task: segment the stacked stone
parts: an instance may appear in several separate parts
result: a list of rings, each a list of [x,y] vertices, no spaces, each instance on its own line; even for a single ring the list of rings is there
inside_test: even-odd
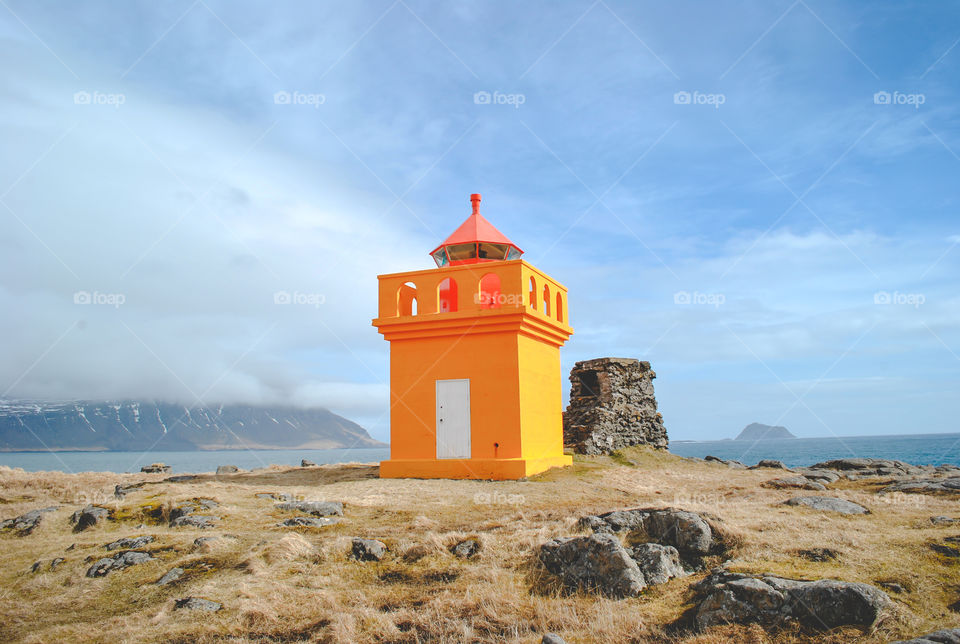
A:
[[[657,448],[667,448],[668,438],[661,414],[657,412],[653,381],[656,375],[648,362],[635,359],[606,357],[576,363],[570,374],[571,388],[570,401],[564,416],[564,442],[566,447],[583,454],[605,454],[631,445],[650,445]]]

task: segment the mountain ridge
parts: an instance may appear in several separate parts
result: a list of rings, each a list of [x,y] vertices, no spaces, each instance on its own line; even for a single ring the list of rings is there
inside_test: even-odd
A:
[[[290,406],[213,405],[191,407],[173,403],[131,400],[117,401],[52,401],[0,400],[0,451],[9,452],[49,450],[56,451],[133,451],[156,448],[172,451],[195,451],[237,449],[321,449],[360,447],[383,447],[383,443],[372,438],[363,427],[324,408],[299,408]]]

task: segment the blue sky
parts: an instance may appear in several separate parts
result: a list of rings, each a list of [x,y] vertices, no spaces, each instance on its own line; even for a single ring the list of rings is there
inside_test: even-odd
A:
[[[153,398],[325,405],[388,437],[388,348],[374,329],[377,273],[428,268],[430,251],[469,214],[469,193],[481,192],[484,214],[527,252],[525,258],[568,285],[574,335],[563,351],[564,373],[578,360],[613,354],[651,360],[665,425],[674,440],[730,437],[751,421],[782,424],[803,436],[959,431],[960,392],[960,221],[960,120],[960,6],[946,3],[797,1],[708,3],[548,2],[429,3],[412,0],[358,3],[139,2],[73,3],[2,1],[0,17],[0,287],[3,397],[31,398]],[[277,291],[301,294],[303,304],[275,305]]]

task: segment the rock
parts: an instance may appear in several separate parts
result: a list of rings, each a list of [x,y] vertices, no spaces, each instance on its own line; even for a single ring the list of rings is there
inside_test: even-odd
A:
[[[288,501],[290,502],[278,503],[275,507],[280,510],[297,511],[303,512],[317,516],[331,516],[335,515],[339,516],[343,516],[343,504],[339,502],[303,501]]]
[[[214,601],[201,598],[189,597],[175,600],[175,609],[199,610],[213,612],[221,610],[222,606],[220,603]]]
[[[809,561],[818,562],[822,562],[831,561],[839,559],[840,553],[837,551],[829,548],[821,547],[816,547],[814,548],[797,550],[797,555]]]
[[[137,537],[130,537],[122,538],[106,545],[104,547],[109,551],[120,549],[137,549],[155,541],[154,536],[145,535]]]
[[[211,543],[219,539],[219,537],[215,536],[211,536],[207,537],[199,537],[194,540],[193,544],[195,548],[203,548],[206,544]]]
[[[114,495],[115,497],[122,500],[125,496],[131,492],[141,488],[146,484],[143,482],[137,482],[139,483],[127,484],[115,484]]]
[[[377,540],[360,538],[355,538],[352,540],[351,557],[359,561],[381,561],[386,554],[387,548],[383,542]]]
[[[953,628],[940,630],[909,640],[900,640],[890,644],[960,644],[960,628]]]
[[[115,555],[111,558],[104,558],[99,560],[87,570],[86,577],[101,577],[106,575],[111,571],[124,569],[130,566],[145,563],[154,559],[148,553],[133,551],[126,551]]]
[[[109,517],[111,513],[110,509],[99,506],[89,505],[81,509],[76,511],[71,515],[70,520],[71,524],[74,524],[74,532],[79,532],[95,525],[102,519]]]
[[[727,466],[728,467],[736,469],[745,469],[748,467],[746,465],[738,461],[734,460],[727,460],[711,455],[707,455],[704,459],[704,461],[711,462],[717,462]]]
[[[170,527],[185,527],[183,526],[194,527],[204,529],[212,527],[215,521],[219,521],[219,517],[206,515],[188,515],[178,517],[170,522]]]
[[[695,564],[705,555],[719,553],[724,549],[723,543],[716,538],[710,525],[700,514],[672,508],[645,508],[612,512],[597,516],[584,517],[580,519],[580,527],[590,527],[596,533],[643,532],[650,539],[658,543],[675,547],[684,558]]]
[[[14,518],[5,520],[0,523],[0,530],[9,530],[18,533],[18,536],[25,536],[30,534],[41,522],[44,514],[57,510],[59,506],[51,506],[45,508],[35,509]]]
[[[31,567],[31,572],[33,573],[37,573],[42,565],[42,561],[38,560],[39,561],[34,562]]]
[[[784,502],[785,505],[796,506],[805,506],[820,511],[829,511],[849,515],[870,514],[869,510],[858,504],[842,499],[833,497],[813,496],[807,496],[805,497],[794,497]]]
[[[302,459],[301,462],[301,467],[315,467],[318,465],[317,464],[306,459]]]
[[[565,640],[563,640],[560,636],[553,633],[544,633],[541,640],[541,644],[566,644]]]
[[[155,463],[150,465],[141,467],[141,473],[168,473],[172,470],[171,466],[166,465],[162,463]]]
[[[717,570],[704,580],[694,586],[694,590],[705,596],[698,604],[695,613],[695,623],[701,629],[729,623],[758,623],[764,626],[777,626],[789,621],[799,621],[803,626],[817,630],[828,630],[843,625],[870,626],[876,622],[882,611],[892,606],[892,602],[882,590],[868,584],[831,580],[803,581],[786,579],[769,575],[747,575]]]
[[[176,567],[170,570],[161,577],[156,583],[156,585],[163,586],[170,584],[178,580],[183,575],[184,571],[182,568]]]
[[[299,516],[297,517],[289,518],[277,524],[279,527],[323,527],[339,523],[338,519],[326,517],[307,517]]]
[[[50,571],[55,571],[57,567],[65,561],[65,559],[61,557],[56,557],[51,561],[50,566]]]
[[[162,482],[177,483],[191,482],[200,478],[196,475],[179,475],[165,478]]]
[[[657,411],[653,382],[656,375],[648,362],[624,358],[600,358],[592,360],[577,362],[570,374],[571,387],[569,404],[563,415],[564,444],[579,454],[608,454],[619,449],[634,445],[650,445],[657,448],[667,448],[668,440],[662,417]]]
[[[70,551],[75,549],[77,544],[75,543],[73,543],[64,550],[69,551]]]
[[[665,546],[654,543],[646,543],[635,546],[630,552],[631,557],[636,561],[648,585],[657,585],[665,583],[674,577],[681,577],[687,574],[681,565],[678,551],[672,546]]]
[[[955,558],[960,556],[960,535],[956,535],[958,536],[946,537],[942,543],[931,543],[930,547],[937,552],[945,556]]]
[[[293,494],[283,493],[260,493],[256,494],[256,498],[271,500],[282,501],[293,501],[294,499]]]
[[[789,469],[782,463],[784,462],[777,460],[765,459],[759,461],[755,466],[751,466],[749,469],[760,469],[764,468],[779,469]]]
[[[935,525],[951,525],[956,523],[960,520],[953,518],[940,515],[942,516],[935,516],[930,518],[930,522]]]
[[[892,492],[940,494],[960,495],[960,476],[953,476],[946,478],[918,478],[903,480],[892,484],[880,490],[879,494],[884,494]]]
[[[566,589],[574,591],[580,589],[596,591],[610,597],[619,598],[638,595],[647,586],[643,574],[634,560],[613,535],[605,534],[595,534],[588,536],[560,538],[552,540],[542,545],[539,552],[539,559],[546,569],[558,577]]]
[[[897,476],[909,474],[918,474],[923,472],[925,468],[916,466],[900,461],[885,459],[863,458],[846,458],[842,459],[836,459],[814,464],[811,469],[831,470],[842,471],[850,478],[857,478],[881,476]]]
[[[234,465],[222,465],[217,467],[216,474],[218,475],[236,473],[240,471],[238,467]]]
[[[808,479],[814,481],[819,482],[825,485],[838,481],[840,477],[837,473],[831,470],[808,468],[801,468],[793,470]]]
[[[877,583],[877,585],[886,590],[897,593],[903,593],[907,590],[900,584],[896,582],[882,581]]]
[[[458,558],[469,558],[474,556],[481,550],[481,544],[475,539],[470,538],[459,542],[450,548],[451,553]]]
[[[784,477],[770,480],[761,484],[762,487],[777,489],[801,489],[823,491],[827,488],[821,483],[810,480],[804,476],[793,476],[791,477]]]

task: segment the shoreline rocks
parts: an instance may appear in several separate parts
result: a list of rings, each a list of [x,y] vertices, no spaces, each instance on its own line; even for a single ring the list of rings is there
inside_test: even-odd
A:
[[[0,522],[0,530],[8,530],[16,532],[18,536],[26,536],[33,532],[41,523],[44,515],[57,510],[59,506],[50,506],[29,511],[16,517]]]

